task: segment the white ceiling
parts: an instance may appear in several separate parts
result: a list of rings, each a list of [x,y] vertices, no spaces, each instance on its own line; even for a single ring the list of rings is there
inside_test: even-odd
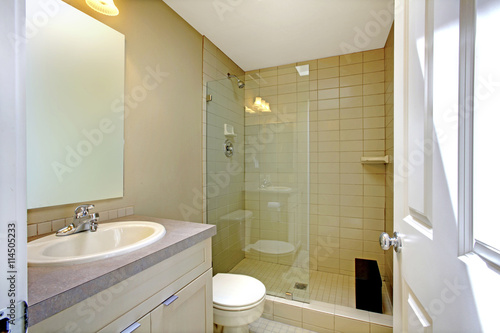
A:
[[[206,36],[245,71],[292,63],[296,62],[373,49],[384,47],[392,22],[393,0],[163,0],[200,33]]]

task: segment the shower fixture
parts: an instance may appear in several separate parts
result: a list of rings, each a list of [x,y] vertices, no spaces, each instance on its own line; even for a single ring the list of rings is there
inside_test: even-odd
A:
[[[237,79],[238,86],[240,89],[245,87],[245,83],[242,81],[235,75],[228,73],[227,72],[227,76],[230,80],[231,77],[233,77]]]

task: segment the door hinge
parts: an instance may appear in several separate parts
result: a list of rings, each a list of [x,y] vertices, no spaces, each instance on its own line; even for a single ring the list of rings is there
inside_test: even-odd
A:
[[[206,96],[206,100],[207,102],[212,101],[212,95],[211,94],[207,94]]]

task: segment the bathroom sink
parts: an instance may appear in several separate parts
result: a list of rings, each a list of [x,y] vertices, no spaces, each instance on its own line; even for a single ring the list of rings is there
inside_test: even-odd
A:
[[[157,241],[163,237],[166,232],[164,226],[158,223],[145,221],[128,221],[126,222],[115,222],[99,224],[97,231],[93,232],[86,231],[66,236],[59,237],[52,235],[35,240],[28,243],[28,266],[34,266],[71,265],[94,261],[119,255],[134,251]]]

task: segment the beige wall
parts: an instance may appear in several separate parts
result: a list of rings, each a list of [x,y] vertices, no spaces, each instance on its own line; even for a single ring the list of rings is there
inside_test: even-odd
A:
[[[384,49],[385,53],[385,111],[386,123],[385,127],[386,131],[386,155],[394,156],[394,69],[394,26],[392,26]],[[393,211],[394,191],[393,187],[394,175],[394,165],[391,163],[386,166],[386,203],[385,232],[392,236],[394,231],[393,226]],[[385,251],[386,283],[392,302],[393,280],[393,251]]]
[[[202,107],[201,103],[202,63],[202,36],[181,18],[161,0],[123,0],[115,1],[121,13],[115,17],[108,17],[91,10],[84,1],[64,0],[68,3],[125,35],[126,43],[125,95],[130,95],[136,87],[141,87],[144,76],[157,69],[164,73],[157,88],[147,92],[146,98],[129,106],[125,121],[124,194],[124,198],[92,202],[96,205],[95,212],[133,206],[136,214],[187,220],[198,222],[202,221],[201,205],[194,204],[195,192],[201,193],[202,187]],[[72,216],[75,204],[31,210],[28,211],[28,224]],[[181,212],[180,207],[185,208],[185,214]]]
[[[235,75],[244,80],[244,71],[238,66],[210,41],[205,36],[203,46],[203,112],[204,116],[203,125],[208,137],[204,143],[207,148],[204,153],[204,169],[203,177],[208,179],[208,186],[204,187],[206,195],[207,211],[205,216],[207,223],[217,225],[217,235],[212,238],[212,253],[214,274],[221,272],[227,272],[244,258],[244,244],[245,222],[243,209],[244,205],[244,147],[242,143],[245,134],[244,129],[244,121],[243,102],[245,90],[237,88],[236,79],[227,79],[227,72]],[[223,146],[225,140],[224,131],[224,124],[232,125],[237,136],[231,140],[235,146],[234,155],[229,158],[224,155]],[[205,97],[208,92],[213,96],[212,101],[205,103]],[[207,92],[207,82],[210,86]]]

